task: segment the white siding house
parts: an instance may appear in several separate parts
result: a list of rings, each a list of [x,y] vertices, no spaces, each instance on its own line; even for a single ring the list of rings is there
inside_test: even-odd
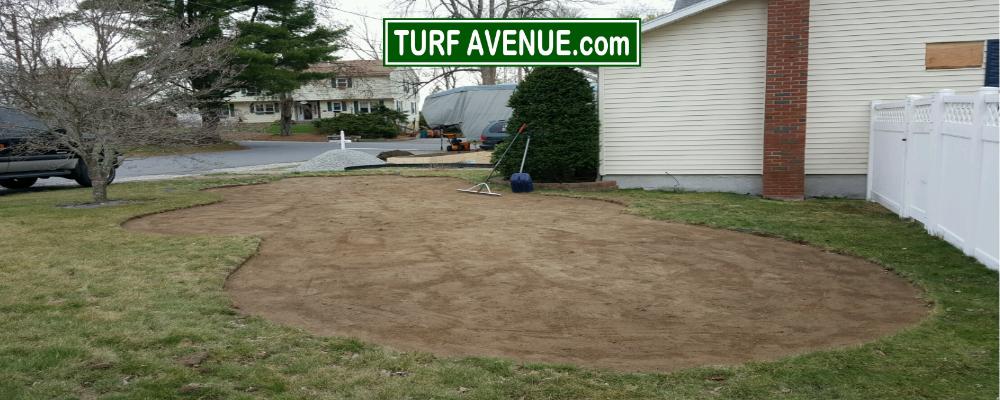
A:
[[[657,187],[666,177],[672,185],[677,178],[685,188],[712,190],[711,177],[725,176],[751,186],[760,186],[752,181],[761,174],[766,32],[766,0],[745,0],[723,5],[713,12],[695,15],[668,27],[642,32],[642,66],[637,68],[601,68],[600,75],[601,152],[601,175],[614,177],[624,187]]]
[[[602,68],[600,72],[601,176],[618,181],[619,186],[761,193],[764,128],[767,86],[768,48],[768,14],[779,2],[764,0],[706,0],[678,2],[688,6],[643,24],[641,68]],[[928,69],[925,51],[928,45],[946,42],[979,42],[997,39],[1000,14],[996,0],[943,1],[939,0],[804,0],[808,8],[808,59],[805,115],[804,194],[861,197],[866,193],[870,101],[916,94],[929,94],[942,88],[971,93],[984,84],[984,65],[950,69]]]
[[[915,94],[929,94],[941,89],[952,89],[962,93],[973,93],[984,84],[983,68],[939,69],[928,70],[925,66],[925,48],[927,43],[978,41],[997,38],[1000,17],[997,0],[942,1],[938,0],[885,0],[863,2],[828,0],[811,0],[810,21],[810,53],[806,156],[806,174],[861,175],[867,173],[869,113],[871,100],[902,98]]]
[[[418,78],[412,69],[383,67],[380,61],[354,60],[313,66],[312,70],[335,73],[334,77],[305,84],[291,94],[294,101],[293,121],[305,121],[332,117],[341,113],[367,113],[379,104],[406,113],[410,116],[409,124],[416,124],[418,120],[419,95],[416,89]],[[244,88],[227,99],[226,115],[229,119],[252,123],[264,123],[278,121],[280,117],[277,96],[258,92],[252,88]]]

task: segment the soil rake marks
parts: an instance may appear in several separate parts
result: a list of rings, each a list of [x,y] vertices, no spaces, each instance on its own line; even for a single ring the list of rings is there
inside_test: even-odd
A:
[[[225,287],[241,311],[305,329],[316,334],[352,337],[406,351],[424,351],[446,356],[500,356],[528,362],[557,362],[623,370],[668,371],[697,366],[733,364],[863,343],[919,322],[928,313],[916,289],[904,280],[867,261],[780,240],[715,229],[656,221],[622,213],[622,206],[606,202],[548,196],[506,196],[485,206],[479,199],[450,191],[457,180],[444,178],[413,179],[396,176],[355,176],[347,177],[285,179],[271,184],[223,189],[224,202],[130,220],[126,228],[165,233],[250,234],[262,236],[260,251],[232,276]],[[378,237],[381,243],[359,246],[330,239],[348,234],[359,239]],[[441,236],[449,238],[446,249],[436,243]],[[490,251],[491,246],[518,251]]]

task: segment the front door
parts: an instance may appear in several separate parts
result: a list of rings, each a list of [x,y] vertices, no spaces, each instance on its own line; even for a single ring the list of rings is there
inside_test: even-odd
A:
[[[312,103],[307,103],[309,104],[303,104],[302,107],[303,120],[312,120],[313,118]]]

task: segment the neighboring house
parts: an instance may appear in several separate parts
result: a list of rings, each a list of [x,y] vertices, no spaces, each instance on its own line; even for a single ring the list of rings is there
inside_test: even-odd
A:
[[[625,187],[670,188],[762,194],[774,198],[798,198],[821,195],[863,197],[866,190],[870,106],[872,100],[893,99],[947,89],[970,93],[984,85],[986,64],[994,71],[997,60],[983,57],[987,42],[998,38],[998,9],[996,0],[943,1],[939,0],[889,0],[850,2],[835,0],[706,0],[678,2],[688,6],[643,24],[641,68],[600,68],[601,174]]]
[[[370,113],[378,104],[410,115],[409,124],[413,129],[418,120],[419,101],[418,78],[412,69],[383,67],[379,60],[353,60],[319,64],[310,67],[313,71],[334,73],[334,77],[309,83],[292,93],[294,103],[292,119],[296,121],[309,121],[321,118],[330,118],[341,113]],[[244,88],[228,98],[224,113],[227,118],[250,123],[274,122],[281,118],[277,95],[261,93],[254,88]]]

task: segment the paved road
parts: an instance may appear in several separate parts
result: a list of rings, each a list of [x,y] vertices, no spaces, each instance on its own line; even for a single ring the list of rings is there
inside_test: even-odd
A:
[[[203,173],[220,169],[301,162],[308,160],[326,151],[339,148],[339,143],[312,142],[244,141],[239,143],[248,148],[244,150],[176,156],[161,156],[126,160],[118,170],[118,177],[125,178],[164,175],[182,175]],[[439,150],[439,141],[435,139],[417,139],[406,141],[349,143],[348,148],[375,154],[390,150],[404,150],[416,153],[427,153]]]
[[[245,150],[193,154],[189,155],[162,156],[132,159],[126,159],[117,172],[118,179],[122,181],[163,178],[178,176],[202,174],[229,169],[249,168],[302,162],[310,159],[326,151],[339,148],[339,143],[317,142],[240,141]],[[347,143],[348,148],[375,154],[390,150],[406,150],[417,154],[436,152],[440,149],[440,139],[416,139],[405,141]],[[75,182],[61,178],[42,179],[35,185],[39,187],[52,186],[76,186]],[[0,195],[8,193],[5,189],[0,188]]]

